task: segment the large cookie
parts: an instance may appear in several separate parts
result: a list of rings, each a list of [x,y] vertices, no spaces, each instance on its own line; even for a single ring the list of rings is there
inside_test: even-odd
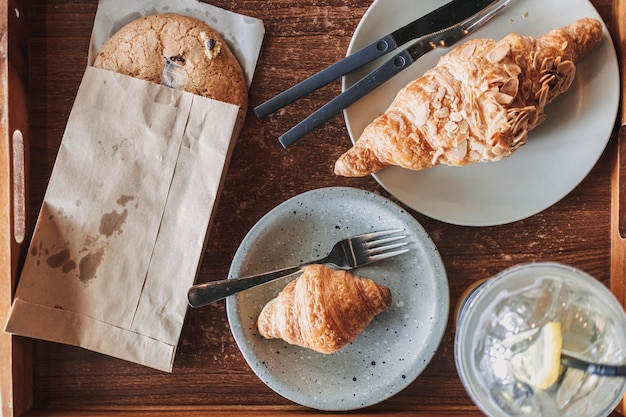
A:
[[[222,37],[209,26],[200,20],[191,17],[175,14],[158,14],[141,18],[129,23],[112,36],[105,44],[93,63],[95,67],[114,71],[151,82],[161,83],[199,95],[240,106],[245,111],[248,98],[247,86],[241,66]]]

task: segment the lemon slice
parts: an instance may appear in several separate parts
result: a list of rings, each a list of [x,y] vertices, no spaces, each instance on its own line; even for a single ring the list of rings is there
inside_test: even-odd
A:
[[[560,368],[560,360],[562,345],[562,337],[561,324],[558,322],[549,322],[542,328],[535,341],[531,344],[529,348],[514,355],[511,360],[511,368],[515,377],[519,380],[535,388],[543,390],[548,388],[556,382],[559,376]]]

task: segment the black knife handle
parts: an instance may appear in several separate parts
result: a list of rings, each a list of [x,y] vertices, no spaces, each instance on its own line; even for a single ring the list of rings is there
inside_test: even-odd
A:
[[[414,59],[408,50],[404,50],[347,89],[341,94],[334,98],[284,134],[279,137],[279,141],[285,148],[296,142],[300,138],[325,122],[362,97],[393,77],[413,63]]]
[[[295,85],[267,101],[254,108],[255,113],[257,117],[262,118],[268,115],[313,91],[341,77],[397,48],[397,44],[392,35],[388,35],[360,49],[354,53]]]

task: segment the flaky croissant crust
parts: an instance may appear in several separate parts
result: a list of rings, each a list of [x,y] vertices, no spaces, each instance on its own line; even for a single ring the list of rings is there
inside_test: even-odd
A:
[[[421,170],[440,164],[460,166],[476,162],[499,160],[510,155],[527,141],[528,133],[545,119],[544,110],[547,104],[570,87],[576,72],[575,64],[594,49],[602,38],[602,24],[594,19],[584,18],[562,29],[556,29],[538,38],[510,34],[499,41],[488,39],[471,40],[445,54],[436,66],[401,90],[385,113],[368,125],[354,146],[339,158],[335,165],[335,173],[344,176],[364,176],[390,165],[396,165],[415,170]]]
[[[280,338],[291,344],[312,349],[321,353],[333,353],[352,342],[371,322],[375,316],[389,307],[392,299],[390,289],[369,279],[357,277],[345,271],[337,271],[322,265],[308,265],[301,276],[291,282],[272,300],[262,310],[257,321],[257,326],[261,335],[266,338]]]

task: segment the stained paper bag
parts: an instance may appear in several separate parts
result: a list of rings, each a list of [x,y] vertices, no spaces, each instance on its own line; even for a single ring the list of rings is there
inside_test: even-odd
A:
[[[195,278],[207,231],[236,132],[239,107],[110,72],[89,67],[80,86],[60,148],[21,277],[6,330],[21,335],[75,345],[170,372],[186,309],[186,291]],[[128,101],[119,97],[134,97]]]
[[[30,245],[5,331],[24,336],[74,345],[165,371],[171,371],[178,341],[187,309],[186,292],[195,279],[225,173],[246,109],[93,67],[87,67],[71,112]],[[262,22],[193,0],[180,0],[174,3],[163,0],[101,0],[98,5],[89,52],[89,65],[104,42],[123,25],[143,15],[167,12],[194,16],[214,27],[229,43],[242,66],[249,86],[252,78],[264,32]]]
[[[225,173],[246,109],[93,67],[87,67],[72,109],[33,235],[5,330],[15,334],[77,346],[165,371],[171,371],[187,307],[186,292],[195,279]],[[243,68],[249,86],[251,82],[264,33],[263,22],[194,0],[179,0],[173,3],[166,0],[100,0],[91,39],[88,66],[104,42],[123,25],[143,15],[168,12],[194,16],[214,27],[229,43]]]

